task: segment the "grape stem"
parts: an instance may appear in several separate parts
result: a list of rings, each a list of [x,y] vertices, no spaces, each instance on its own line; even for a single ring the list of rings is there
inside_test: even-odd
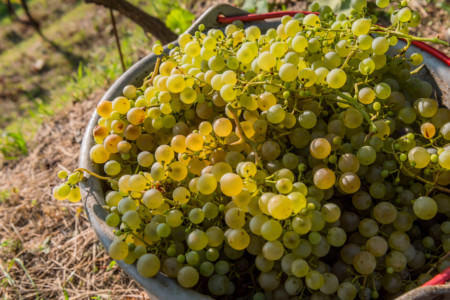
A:
[[[404,39],[412,41],[420,41],[436,43],[446,45],[444,46],[449,46],[449,43],[446,42],[437,38],[426,38],[409,35],[397,31],[393,31],[383,27],[377,25],[373,25],[372,28],[376,31],[382,31],[388,34],[391,34]]]
[[[420,70],[424,68],[425,65],[423,63],[422,65],[418,67],[412,71],[411,70],[410,75],[416,74],[416,73],[420,72]]]
[[[338,95],[339,96],[347,101],[348,102],[346,103],[351,105],[361,113],[366,120],[371,126],[372,128],[376,128],[370,116],[366,110],[360,105],[358,101],[352,98],[337,90],[336,91],[336,92]]]
[[[348,56],[347,55],[346,59],[342,65],[340,69],[343,70],[352,56],[355,54],[356,50],[356,48],[352,49]]]
[[[95,177],[99,179],[106,180],[108,180],[112,178],[110,177],[105,177],[97,174],[84,168],[78,168],[73,171],[74,172],[81,171],[86,172]]]
[[[404,166],[403,162],[401,162],[395,150],[394,145],[393,143],[392,146],[393,154],[395,158],[400,164],[400,169],[404,171],[404,173],[408,176],[416,179],[431,186],[433,188],[450,194],[450,189],[445,188],[437,184],[427,180],[419,176],[414,174],[410,171]]]
[[[239,140],[231,144],[230,145],[230,146],[237,145],[241,144],[245,142],[249,144],[252,147],[255,154],[255,164],[257,164],[259,159],[258,155],[257,144],[253,141],[248,138],[243,130],[238,117],[236,109],[230,105],[228,107],[232,115],[234,120],[240,136]]]
[[[161,61],[161,59],[162,58],[158,57],[156,62],[154,70],[151,78],[148,80],[144,82],[144,86],[146,86],[148,84],[152,84],[152,83],[158,72]]]

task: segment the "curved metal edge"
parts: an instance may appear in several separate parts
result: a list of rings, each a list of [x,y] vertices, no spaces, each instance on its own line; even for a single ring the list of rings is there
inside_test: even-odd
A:
[[[103,207],[105,203],[102,182],[96,178],[91,176],[80,183],[86,212],[95,232],[103,246],[107,250],[114,237],[112,230],[104,221],[107,214]],[[182,300],[196,299],[205,300],[213,298],[201,294],[189,289],[182,288],[173,280],[159,273],[155,278],[145,278],[139,275],[135,264],[129,265],[121,261],[117,261],[120,267],[145,289],[149,296],[156,300],[172,297]],[[136,63],[122,75],[114,83],[101,99],[111,101],[115,98],[122,95],[123,88],[128,84],[141,85],[143,78],[153,71],[157,57],[153,54],[145,57]],[[249,13],[241,9],[225,4],[221,4],[211,7],[185,32],[194,34],[200,24],[204,24],[206,28],[224,28],[227,24],[217,23],[217,15],[244,15]],[[80,152],[79,166],[97,173],[101,172],[100,166],[92,164],[89,155],[90,149],[95,143],[92,136],[92,132],[100,116],[94,111],[84,135]],[[407,51],[408,55],[419,51],[423,56],[429,70],[436,75],[434,79],[439,79],[447,85],[447,90],[443,91],[443,95],[450,95],[448,88],[450,84],[450,68],[442,64],[437,58],[413,46]],[[256,25],[263,30],[273,27],[280,22],[274,21],[257,21],[245,23],[246,27]],[[444,103],[448,108],[450,103],[448,99]],[[167,45],[164,50],[168,54]],[[438,83],[441,89],[443,87]]]
[[[395,300],[429,300],[446,299],[450,299],[450,284],[446,284],[444,285],[432,286],[418,287],[396,298]],[[441,298],[442,295],[445,298]]]

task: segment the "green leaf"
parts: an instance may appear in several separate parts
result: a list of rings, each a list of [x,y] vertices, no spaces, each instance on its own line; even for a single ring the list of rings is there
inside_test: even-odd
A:
[[[245,0],[242,6],[242,9],[246,10],[250,12],[255,12],[256,10],[257,4],[257,0]]]
[[[256,12],[259,14],[263,13],[267,13],[269,11],[269,7],[268,0],[258,0],[256,4]]]
[[[176,33],[176,34],[180,34],[185,31],[191,26],[192,22],[195,18],[193,14],[186,10],[181,8],[176,8],[172,10],[171,10],[169,14],[166,19],[166,26]]]
[[[351,0],[317,0],[321,7],[326,5],[330,7],[336,14],[341,13],[347,14],[349,13],[351,9],[350,4]]]

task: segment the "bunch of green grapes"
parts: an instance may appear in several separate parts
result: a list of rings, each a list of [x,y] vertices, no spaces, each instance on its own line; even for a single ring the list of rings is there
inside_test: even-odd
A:
[[[100,117],[92,133],[95,144],[89,152],[92,162],[103,166],[105,177],[90,173],[106,180],[109,186],[104,199],[109,212],[105,220],[116,235],[108,250],[113,259],[136,265],[140,275],[151,278],[160,272],[177,280],[180,285],[217,298],[231,296],[257,300],[308,296],[312,299],[374,299],[397,295],[420,285],[450,265],[450,259],[438,259],[450,250],[450,195],[447,187],[450,183],[450,111],[436,102],[431,84],[414,76],[422,60],[420,54],[392,56],[386,53],[400,38],[415,39],[407,33],[407,27],[416,26],[420,18],[403,0],[392,15],[393,26],[386,29],[376,26],[374,17],[367,14],[366,1],[352,0],[353,14],[335,16],[328,6],[311,5],[318,14],[284,16],[279,26],[263,32],[256,26],[244,28],[241,22],[230,23],[224,30],[199,28],[195,35],[184,33],[166,54],[160,44],[152,49],[161,59],[141,87],[125,86],[122,97],[98,103],[97,112]],[[63,171],[58,176],[68,180],[54,188],[54,196],[59,200],[79,201],[81,197],[77,183],[84,177],[81,168],[70,175]],[[390,1],[380,0],[377,5],[384,8]],[[429,264],[436,264],[435,269],[423,271]]]

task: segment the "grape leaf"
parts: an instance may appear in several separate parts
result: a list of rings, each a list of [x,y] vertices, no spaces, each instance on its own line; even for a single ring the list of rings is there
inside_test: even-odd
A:
[[[181,8],[174,8],[176,9],[172,9],[166,19],[166,26],[176,33],[179,34],[185,31],[191,26],[192,22],[195,18],[193,14],[186,10]]]

